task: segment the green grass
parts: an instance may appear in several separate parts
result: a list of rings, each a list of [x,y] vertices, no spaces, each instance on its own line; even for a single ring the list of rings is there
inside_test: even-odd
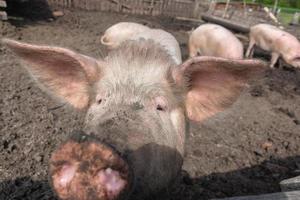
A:
[[[279,18],[280,22],[286,25],[290,23],[292,20],[294,13],[299,12],[300,12],[300,4],[298,3],[297,3],[296,7],[292,7],[291,3],[288,3],[292,1],[284,0],[279,0],[279,4],[278,6],[281,10],[279,16]],[[271,10],[274,6],[274,4],[275,0],[256,0],[256,3],[261,3],[267,7],[269,7]],[[253,3],[253,1],[251,0],[246,0],[247,3]],[[295,1],[299,1],[300,3],[300,0],[293,0]],[[241,2],[243,1],[241,0],[240,0]]]
[[[278,7],[292,9],[300,9],[300,1],[298,0],[278,0]],[[269,7],[273,7],[275,2],[275,0],[257,0],[254,2],[258,3],[260,3]],[[246,2],[253,2],[252,0],[246,0]],[[239,0],[241,1],[243,0]]]
[[[293,16],[295,12],[300,12],[300,3],[299,3],[297,2],[297,7],[292,7],[292,5],[291,0],[279,0],[279,3],[278,8],[282,9],[281,10],[280,13],[278,17],[280,22],[283,24],[287,25],[288,24],[292,21]],[[256,3],[260,3],[267,7],[271,9],[275,6],[274,5],[275,0],[256,0]],[[231,2],[244,2],[241,0],[231,0]],[[253,1],[251,0],[246,0],[246,3],[253,3]],[[226,0],[220,0],[217,2],[226,2]],[[294,0],[294,1],[299,1],[300,2],[300,0]]]
[[[283,7],[279,7],[281,8],[281,12],[290,13],[300,12],[300,9],[296,8],[291,8]]]
[[[287,25],[292,21],[293,15],[292,13],[281,12],[279,15],[279,21],[283,24]]]
[[[292,3],[292,0],[284,0],[279,0],[278,3],[278,7],[287,11],[288,12],[299,12],[300,10],[300,1],[298,0],[293,0],[294,1],[296,2]],[[255,3],[259,3],[268,7],[273,8],[275,0],[256,0]],[[251,0],[246,0],[247,3],[253,3],[253,1]],[[234,2],[242,2],[242,0],[238,0]]]

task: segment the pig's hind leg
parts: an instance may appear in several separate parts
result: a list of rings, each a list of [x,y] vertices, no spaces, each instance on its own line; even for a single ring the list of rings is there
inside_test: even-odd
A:
[[[271,56],[272,55],[270,66],[270,68],[274,68],[274,67],[278,60],[280,56],[280,54],[276,52],[272,52]]]
[[[253,56],[254,51],[255,41],[254,39],[250,37],[250,40],[248,48],[246,54],[246,58],[252,58]]]

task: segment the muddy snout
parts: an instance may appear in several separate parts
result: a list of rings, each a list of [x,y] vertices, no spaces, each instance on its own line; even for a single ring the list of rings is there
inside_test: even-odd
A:
[[[50,177],[53,188],[61,200],[111,200],[118,199],[126,193],[129,189],[131,184],[129,168],[127,162],[111,147],[99,141],[93,136],[87,135],[82,132],[79,132],[74,134],[64,143],[53,152],[50,161]]]

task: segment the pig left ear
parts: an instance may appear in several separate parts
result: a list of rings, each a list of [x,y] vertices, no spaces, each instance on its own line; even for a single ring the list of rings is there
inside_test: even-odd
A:
[[[76,108],[80,109],[84,108],[88,105],[90,96],[89,95],[90,85],[99,78],[99,64],[97,60],[72,51],[67,49],[56,47],[32,45],[15,41],[13,40],[5,39],[1,41],[26,63],[25,67],[39,84],[43,90],[45,89],[57,97],[69,103]]]
[[[197,121],[201,121],[217,113],[222,111],[234,103],[243,88],[249,79],[258,74],[263,72],[267,67],[266,63],[256,60],[230,60],[221,58],[209,57],[196,57],[190,59],[173,70],[172,74],[176,84],[186,87],[187,91],[185,102],[188,117],[192,120]]]

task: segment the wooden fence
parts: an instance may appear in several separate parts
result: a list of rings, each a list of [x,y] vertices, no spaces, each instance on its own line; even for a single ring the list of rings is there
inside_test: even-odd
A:
[[[192,18],[195,11],[199,6],[199,2],[197,5],[195,0],[48,0],[49,6],[59,6],[65,8],[77,8],[86,10],[103,11],[112,11],[126,13],[134,14],[149,15],[156,16],[161,15],[173,17],[181,17]],[[194,8],[196,4],[197,8]],[[206,0],[201,1],[205,2]]]
[[[7,20],[8,19],[7,16],[7,12],[6,14],[5,9],[7,6],[6,1],[4,0],[0,0],[0,20]]]

